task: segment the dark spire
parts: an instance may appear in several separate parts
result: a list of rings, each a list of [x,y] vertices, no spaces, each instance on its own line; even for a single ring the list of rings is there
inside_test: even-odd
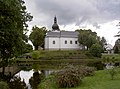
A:
[[[52,30],[55,31],[60,31],[59,27],[57,23],[57,19],[55,15],[54,20],[54,24],[52,26]]]
[[[57,19],[55,15],[54,19],[54,23],[58,24],[57,23]]]

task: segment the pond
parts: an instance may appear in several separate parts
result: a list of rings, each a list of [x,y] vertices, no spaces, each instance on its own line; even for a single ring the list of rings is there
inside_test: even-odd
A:
[[[22,70],[16,74],[15,75],[15,76],[19,76],[21,79],[21,81],[25,80],[24,81],[28,87],[28,89],[32,89],[30,86],[29,80],[33,75],[33,74],[35,71],[36,70],[32,69],[28,71]],[[38,71],[40,74],[43,73],[45,77],[46,77],[54,71],[52,70],[38,70]]]
[[[2,75],[2,68],[0,68],[0,80],[2,80],[2,81],[4,80],[8,82],[8,85],[9,83],[12,83],[11,85],[13,84],[13,86],[16,85],[16,88],[19,84],[16,83],[21,83],[21,85],[23,85],[22,83],[26,83],[24,85],[28,87],[24,89],[33,89],[31,88],[31,84],[33,84],[33,86],[37,84],[34,84],[36,80],[39,83],[39,82],[42,79],[43,76],[44,78],[46,77],[54,71],[54,69],[49,69],[49,68],[46,68],[44,69],[45,64],[44,66],[41,66],[39,64],[30,65],[28,64],[26,65],[26,64],[22,64],[22,65],[15,64],[15,65],[9,66],[5,68],[5,73],[4,73],[4,76]],[[16,89],[15,87],[10,89]],[[40,79],[37,78],[40,76]],[[21,89],[21,88],[17,88],[17,89]],[[30,81],[31,81],[31,84],[30,84]],[[19,82],[22,81],[22,82]],[[43,75],[41,76],[41,75]],[[29,65],[29,66],[28,65]],[[41,68],[40,67],[41,67]]]

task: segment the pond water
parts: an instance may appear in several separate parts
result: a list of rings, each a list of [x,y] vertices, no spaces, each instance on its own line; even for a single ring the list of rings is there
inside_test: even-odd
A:
[[[33,69],[32,69],[28,71],[22,70],[16,74],[14,75],[17,76],[21,78],[21,81],[25,80],[24,81],[28,87],[28,89],[32,89],[29,83],[29,79],[34,75],[32,74],[36,71]],[[41,74],[42,72],[45,76],[46,77],[54,71],[52,70],[41,70],[37,71]]]
[[[24,80],[27,85],[29,83],[29,79],[33,76],[34,70],[33,68],[32,70],[28,71],[22,70],[15,75],[15,76],[19,76],[21,79],[21,80],[25,79]],[[42,70],[43,73],[44,71],[44,74],[46,77],[54,71],[52,70]],[[40,74],[42,72],[40,71],[39,71]]]
[[[26,89],[32,89],[31,87],[31,83],[30,85],[29,81],[31,79],[33,85],[36,81],[39,82],[39,78],[38,80],[39,77],[44,78],[46,77],[54,71],[53,69],[50,70],[49,68],[45,69],[42,67],[42,68],[37,65],[39,64],[35,65],[34,66],[35,67],[33,70],[33,66],[33,65],[28,66],[27,64],[27,66],[21,65],[22,66],[18,65],[15,64],[15,66],[11,65],[13,66],[9,66],[5,68],[5,72],[3,76],[2,71],[2,66],[0,69],[0,80],[7,81],[9,84],[11,81],[15,81],[11,83],[14,84],[15,84],[18,88],[19,84],[22,84],[23,80],[24,82],[28,88]],[[21,81],[19,80],[20,78],[22,82],[20,83],[19,82]],[[20,87],[17,89],[22,89]],[[35,77],[36,80],[34,80]],[[14,89],[13,87],[12,89]],[[39,69],[40,68],[42,69]],[[16,81],[17,80],[19,81]]]

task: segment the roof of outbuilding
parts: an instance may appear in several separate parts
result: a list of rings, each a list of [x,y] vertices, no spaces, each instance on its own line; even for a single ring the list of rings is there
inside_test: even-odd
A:
[[[52,32],[54,31],[49,31],[48,33],[47,31],[46,37],[78,37],[79,33],[80,32],[70,31],[61,31],[55,32],[57,31]]]

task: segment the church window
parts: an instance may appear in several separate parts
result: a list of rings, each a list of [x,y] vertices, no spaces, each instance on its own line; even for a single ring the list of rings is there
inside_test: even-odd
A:
[[[67,41],[65,39],[65,44],[67,44]]]
[[[55,41],[53,41],[53,44],[55,44]]]
[[[72,44],[72,41],[70,41],[70,44]]]
[[[75,44],[77,44],[77,41],[75,41]]]

